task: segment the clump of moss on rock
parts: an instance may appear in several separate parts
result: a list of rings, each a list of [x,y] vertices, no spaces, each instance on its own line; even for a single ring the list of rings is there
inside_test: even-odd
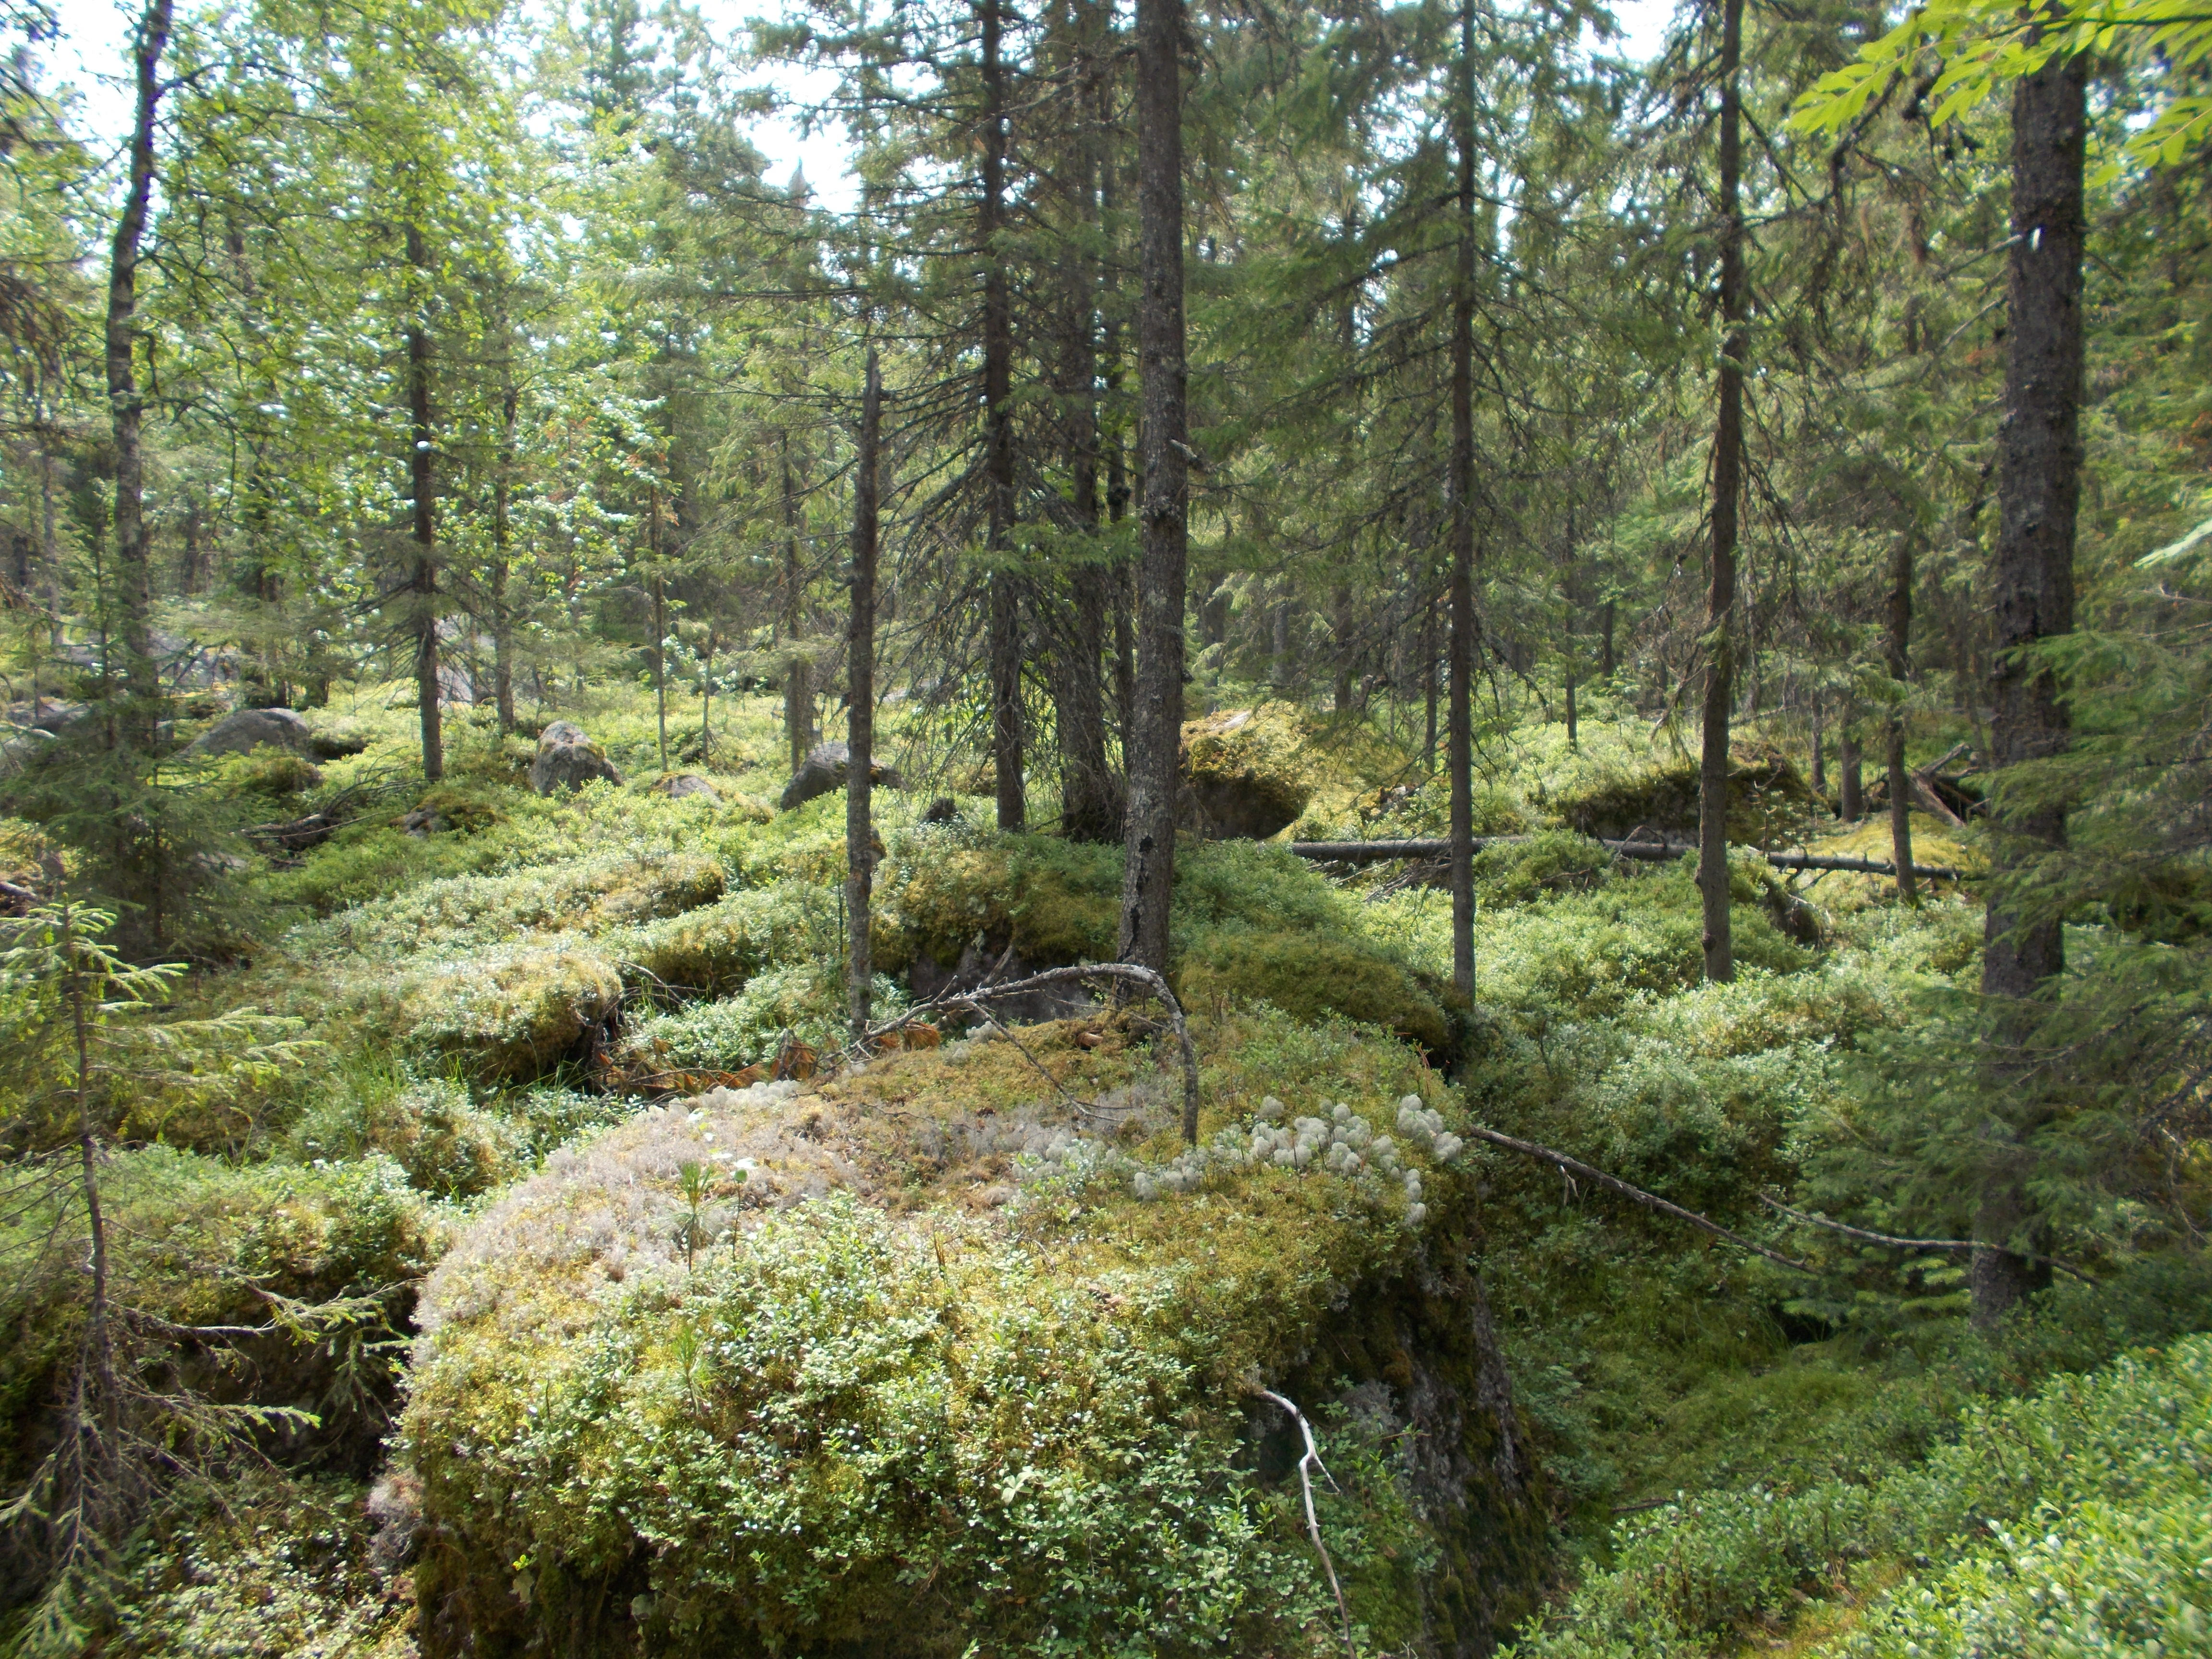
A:
[[[523,1082],[542,1075],[578,1047],[588,1030],[605,1028],[620,1007],[623,988],[615,962],[595,951],[556,948],[479,953],[417,976],[400,999],[398,1016],[408,1048],[435,1069],[456,1060],[483,1080]]]
[[[404,1446],[428,1523],[418,1581],[426,1653],[842,1650],[891,1655],[1340,1651],[1334,1608],[1304,1537],[1285,1419],[1254,1388],[1288,1388],[1358,1474],[1327,1499],[1356,1620],[1372,1633],[1443,1651],[1476,1651],[1531,1607],[1546,1531],[1540,1478],[1528,1462],[1468,1255],[1474,1237],[1474,1183],[1447,1163],[1446,1097],[1414,1053],[1371,1030],[1260,1015],[1201,1024],[1207,1136],[1335,1101],[1382,1126],[1405,1095],[1420,1096],[1401,1176],[1221,1156],[1186,1190],[1145,1200],[1130,1173],[1183,1157],[1156,1054],[1131,1026],[1070,1022],[998,1041],[891,1056],[812,1091],[769,1085],[649,1113],[554,1161],[477,1220],[428,1287]]]
[[[1558,798],[1551,805],[1556,821],[1579,833],[1601,839],[1620,839],[1634,835],[1675,838],[1695,835],[1698,820],[1699,785],[1697,762],[1686,758],[1604,777]],[[1827,817],[1826,809],[1789,758],[1774,752],[1748,752],[1733,756],[1728,786],[1727,829],[1732,842],[1765,847],[1801,837],[1809,826]]]
[[[1279,704],[1259,708],[1224,711],[1185,723],[1181,738],[1179,811],[1182,825],[1212,839],[1239,837],[1266,839],[1297,820],[1316,792],[1316,764],[1307,749],[1306,734],[1296,714]]]

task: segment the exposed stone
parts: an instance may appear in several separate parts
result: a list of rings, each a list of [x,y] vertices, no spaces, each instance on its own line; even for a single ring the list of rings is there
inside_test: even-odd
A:
[[[620,785],[623,781],[621,774],[606,757],[604,750],[574,723],[558,720],[543,729],[530,773],[531,787],[540,796],[549,796],[560,788],[576,789],[596,779]]]
[[[663,775],[650,786],[650,792],[677,799],[702,796],[710,802],[719,803],[720,796],[712,783],[704,777],[694,773],[676,773]]]
[[[818,744],[810,750],[782,793],[779,805],[787,811],[818,797],[845,787],[849,765],[849,753],[846,743],[830,740]],[[896,770],[878,761],[871,761],[871,781],[875,787],[903,790],[905,782]]]
[[[187,752],[210,755],[246,753],[258,747],[271,746],[298,753],[307,753],[312,743],[307,720],[289,708],[244,708],[223,719],[190,744]]]

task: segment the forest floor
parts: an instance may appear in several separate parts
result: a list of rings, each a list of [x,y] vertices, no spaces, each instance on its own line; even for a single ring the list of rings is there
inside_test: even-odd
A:
[[[1784,1219],[1765,1200],[1826,1212],[1856,1198],[1808,1176],[1822,1147],[1861,1133],[1884,1048],[1977,975],[1982,918],[1970,881],[1900,905],[1880,876],[1784,876],[1739,853],[1736,981],[1700,983],[1698,896],[1683,865],[1627,866],[1568,827],[1578,812],[1661,797],[1683,763],[1664,734],[1598,702],[1574,743],[1536,713],[1486,735],[1478,831],[1507,837],[1480,855],[1475,1007],[1450,995],[1448,896],[1391,866],[1336,876],[1261,842],[1192,843],[1178,873],[1175,975],[1200,1058],[1201,1152],[1181,1146],[1177,1073],[1164,1030],[1089,1004],[1049,1008],[841,1070],[843,798],[776,811],[789,757],[773,699],[724,699],[702,757],[696,698],[672,713],[669,763],[714,793],[668,799],[652,698],[624,688],[520,714],[578,721],[629,780],[541,800],[525,784],[532,748],[471,709],[451,717],[447,782],[422,790],[404,687],[342,689],[312,724],[367,743],[309,778],[241,757],[208,778],[274,820],[342,795],[356,818],[319,848],[256,865],[231,966],[195,978],[188,1006],[290,1017],[313,1047],[252,1089],[135,1097],[112,1170],[128,1296],[177,1322],[229,1318],[240,1285],[303,1299],[378,1296],[388,1322],[213,1383],[317,1419],[149,1528],[131,1551],[112,1653],[413,1654],[439,1619],[513,1634],[580,1583],[615,1514],[660,1541],[629,1611],[654,1651],[708,1642],[716,1577],[693,1528],[786,1528],[852,1570],[837,1593],[761,1547],[795,1651],[865,1595],[896,1608],[899,1560],[931,1548],[978,1583],[1145,1516],[1118,1468],[1173,1484],[1193,1537],[1245,1539],[1241,1564],[1089,1562],[1109,1607],[1063,1582],[1024,1583],[975,1616],[1011,1652],[1032,1601],[1133,1651],[1207,1651],[1240,1638],[1342,1651],[1282,1469],[1255,1484],[1237,1388],[1300,1376],[1339,1485],[1321,1499],[1362,1651],[1419,1651],[1457,1558],[1420,1498],[1405,1428],[1314,1355],[1352,1286],[1396,1282],[1409,1261],[1480,1276],[1540,1479],[1542,1653],[1960,1651],[2037,1616],[2037,1583],[2109,1601],[2135,1571],[2137,1621],[2202,1631],[2203,1465],[2142,1449],[2205,1433],[2212,1354],[2176,1337],[2209,1322],[2200,1273],[2163,1260],[2127,1264],[1984,1340],[1966,1330],[1961,1259],[1871,1249]],[[878,793],[879,1012],[910,1005],[917,963],[1000,959],[1033,967],[1109,957],[1119,852],[989,829],[989,805],[890,718],[912,788]],[[1058,1468],[1058,1520],[1023,1510],[982,1565],[855,1508],[854,1488],[935,1490],[872,1437],[934,1400],[948,1465],[1000,1469],[1010,1431],[962,1419],[981,1398],[1029,1400],[1019,1469]],[[1362,720],[1296,717],[1312,797],[1282,840],[1438,833],[1444,801],[1403,733]],[[684,1413],[713,1391],[851,1449],[835,1480],[770,1448],[781,1520],[703,1472]],[[1459,1133],[1475,1123],[1559,1149],[1809,1265],[1791,1269]],[[10,1328],[53,1327],[6,1362],[9,1410],[27,1421],[67,1341],[58,1282],[27,1276]],[[1885,857],[1887,823],[1841,824],[1807,795],[1751,802],[1769,843]],[[854,1343],[960,1306],[950,1361]],[[1914,817],[1919,860],[1974,869],[1977,831]],[[762,1343],[772,1309],[799,1346],[701,1350],[691,1330]],[[850,1385],[777,1369],[799,1351],[850,1367]],[[1162,1401],[1182,1401],[1182,1443],[1158,1441]],[[650,1491],[604,1472],[665,1459]],[[962,1369],[1004,1368],[994,1394]]]

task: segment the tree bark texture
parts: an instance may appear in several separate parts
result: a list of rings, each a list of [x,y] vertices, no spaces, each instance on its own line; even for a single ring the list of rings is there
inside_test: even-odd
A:
[[[1096,388],[1097,366],[1094,319],[1097,296],[1097,271],[1087,249],[1079,247],[1066,260],[1061,395],[1073,514],[1085,538],[1069,568],[1065,647],[1050,653],[1060,764],[1062,833],[1073,841],[1109,844],[1122,838],[1121,787],[1108,763],[1103,671],[1112,577],[1099,556],[1099,422]],[[1094,129],[1086,128],[1076,182],[1075,219],[1086,233],[1096,229],[1099,144]]]
[[[514,732],[517,725],[514,697],[513,648],[514,623],[508,591],[510,574],[510,501],[519,395],[511,383],[511,361],[504,368],[510,380],[502,393],[501,435],[495,469],[492,524],[493,553],[490,574],[490,592],[494,641],[495,695],[499,731],[502,737]]]
[[[410,422],[410,474],[413,499],[412,530],[416,550],[410,583],[414,614],[410,619],[416,635],[415,668],[423,774],[427,781],[438,781],[443,774],[438,623],[437,549],[434,502],[436,483],[434,432],[431,399],[433,343],[424,316],[428,296],[419,296],[406,331]],[[421,230],[410,224],[405,232],[407,260],[417,271],[427,271],[430,261]]]
[[[1474,992],[1472,767],[1472,686],[1476,629],[1474,590],[1474,446],[1473,413],[1473,331],[1476,250],[1473,0],[1462,0],[1459,86],[1455,93],[1458,239],[1454,290],[1451,360],[1452,431],[1449,486],[1450,497],[1449,627],[1448,653],[1447,762],[1449,773],[1450,882],[1454,983],[1460,994],[1471,1000]]]
[[[2033,653],[2038,644],[2073,629],[2073,563],[2082,448],[2078,424],[2084,377],[2082,278],[2085,237],[2086,64],[2079,58],[2055,61],[2014,84],[2006,409],[1999,431],[1999,532],[1992,582],[1993,636],[1990,642],[1991,765],[2001,769],[2050,757],[2067,746],[2070,721],[2053,674]],[[1997,1097],[2008,1095],[2007,1057],[2032,1023],[2026,1009],[2002,1010],[2045,995],[2065,964],[2060,921],[2030,911],[2022,890],[2036,860],[2065,842],[2063,808],[2041,805],[2003,814],[1992,843],[1982,992],[1997,1003]],[[2031,1105],[2005,1126],[2010,1144],[1992,1148],[1974,1231],[1977,1238],[2041,1251],[2028,1186],[2028,1143],[2043,1119]],[[1970,1272],[1974,1323],[1987,1328],[2047,1278],[2048,1267],[2004,1249],[1977,1251]]]
[[[1011,392],[1012,349],[1010,288],[1000,236],[1003,228],[1006,125],[1000,0],[981,0],[981,73],[984,99],[979,241],[986,261],[983,362],[987,427],[986,476],[989,569],[988,650],[997,825],[1003,831],[1019,831],[1026,823],[1021,699],[1021,584],[1010,566],[1015,503]]]
[[[1911,783],[1905,763],[1905,729],[1902,708],[1893,709],[1887,720],[1887,780],[1897,890],[1907,902],[1917,902],[1917,883],[1913,870],[1910,817]],[[1908,683],[1913,553],[1909,538],[1900,536],[1893,552],[1886,620],[1885,652],[1888,671],[1902,695]]]
[[[812,693],[810,663],[798,647],[805,623],[804,577],[799,546],[798,501],[788,431],[781,434],[781,482],[785,534],[783,633],[790,656],[786,673],[785,720],[792,767],[796,773],[812,744]]]
[[[149,0],[132,42],[137,87],[133,123],[128,145],[126,191],[112,242],[104,338],[105,370],[116,460],[113,515],[125,659],[125,684],[131,707],[120,726],[126,744],[142,750],[151,749],[156,727],[159,682],[152,639],[149,538],[144,518],[143,398],[136,377],[137,275],[149,217],[155,168],[155,123],[162,89],[159,69],[172,27],[173,0]]]
[[[1741,0],[1724,0],[1720,69],[1719,186],[1723,336],[1712,477],[1711,536],[1700,776],[1698,884],[1702,895],[1704,972],[1707,980],[1723,983],[1734,978],[1726,818],[1734,672],[1733,635],[1742,446],[1742,401],[1747,296],[1741,203]]]
[[[1167,965],[1169,906],[1173,878],[1180,733],[1182,716],[1188,526],[1187,373],[1185,353],[1180,56],[1183,0],[1138,0],[1135,33],[1139,185],[1140,553],[1137,580],[1137,649],[1119,949],[1120,958],[1164,973]]]
[[[850,611],[848,637],[847,914],[848,928],[848,977],[849,1030],[855,1043],[865,1038],[871,1016],[872,977],[871,927],[873,861],[872,800],[874,630],[876,602],[881,386],[877,354],[872,348],[866,364],[861,428],[856,464]]]
[[[1847,822],[1856,822],[1863,817],[1863,754],[1847,709],[1838,735],[1838,776],[1839,817]]]

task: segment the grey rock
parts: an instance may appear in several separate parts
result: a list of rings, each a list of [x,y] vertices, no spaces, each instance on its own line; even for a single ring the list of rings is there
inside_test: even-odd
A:
[[[708,780],[694,773],[679,773],[664,775],[651,786],[651,792],[673,799],[702,797],[710,802],[720,802],[720,794]]]
[[[782,793],[779,805],[782,810],[790,811],[814,799],[845,787],[849,768],[849,751],[845,742],[831,741],[820,744],[810,750]],[[904,789],[904,781],[896,770],[878,762],[871,762],[871,781],[873,785],[891,789]]]
[[[623,781],[620,773],[580,728],[568,721],[557,720],[543,729],[530,774],[531,787],[539,796],[549,796],[562,788],[574,790],[597,779],[619,785]]]
[[[273,746],[296,753],[307,753],[311,740],[307,721],[294,710],[273,708],[243,709],[223,719],[190,744],[187,752],[210,755],[246,753],[259,746]]]

